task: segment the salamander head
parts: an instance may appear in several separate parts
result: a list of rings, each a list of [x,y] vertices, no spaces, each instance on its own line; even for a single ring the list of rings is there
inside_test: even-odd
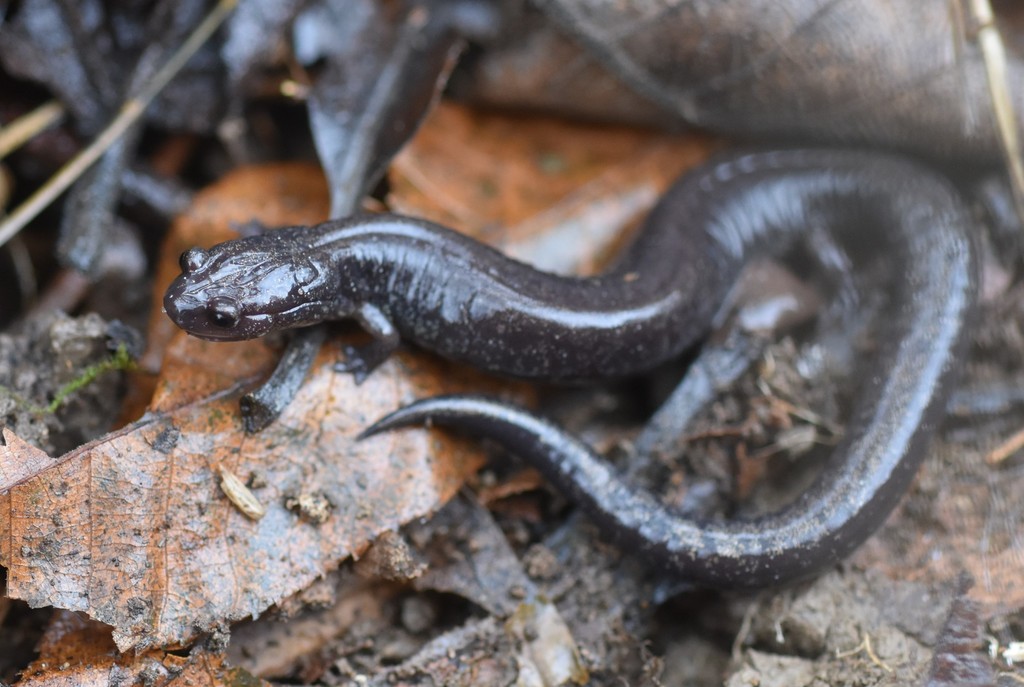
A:
[[[272,234],[245,238],[220,244],[208,250],[193,248],[182,254],[179,262],[182,272],[169,287],[164,298],[164,310],[177,325],[192,335],[209,340],[239,340],[255,338],[273,331],[317,323],[342,309],[330,287],[330,272],[309,256],[286,250]]]

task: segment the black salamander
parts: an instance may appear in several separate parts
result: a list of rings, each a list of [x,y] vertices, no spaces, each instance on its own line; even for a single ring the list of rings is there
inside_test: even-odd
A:
[[[899,157],[842,150],[788,150],[727,155],[683,175],[651,213],[642,231],[612,269],[596,277],[572,278],[541,272],[462,235],[426,221],[391,215],[369,216],[285,229],[184,253],[182,270],[163,300],[168,314],[182,329],[206,339],[239,340],[331,319],[353,318],[375,338],[373,345],[351,354],[349,369],[364,376],[405,339],[452,359],[514,377],[559,381],[614,377],[640,373],[676,356],[705,334],[745,260],[752,255],[784,252],[812,226],[825,227],[847,245],[887,254],[897,267],[889,285],[889,309],[870,368],[859,389],[845,436],[810,490],[777,514],[739,522],[699,522],[674,515],[649,495],[626,486],[590,449],[551,424],[518,409],[474,397],[444,397],[418,402],[379,421],[366,434],[429,421],[493,438],[539,468],[566,494],[580,503],[612,536],[698,584],[720,587],[764,587],[807,576],[844,557],[878,528],[908,487],[943,412],[977,296],[971,217],[946,179]]]

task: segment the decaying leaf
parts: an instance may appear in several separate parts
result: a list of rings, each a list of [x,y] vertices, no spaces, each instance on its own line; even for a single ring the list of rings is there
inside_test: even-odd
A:
[[[157,3],[133,5],[111,4],[90,0],[69,4],[46,0],[12,9],[0,29],[0,63],[7,73],[38,81],[50,88],[73,113],[81,131],[94,132],[104,125],[120,103],[134,71],[146,52],[172,35],[180,35],[178,22],[194,24],[204,8],[204,3],[193,1],[163,5]],[[215,48],[207,47],[202,57],[189,64],[186,78],[174,80],[146,114],[147,118],[169,128],[182,127],[197,131],[209,130],[218,119],[225,90],[218,87],[219,69],[210,62]]]
[[[8,428],[2,428],[2,435],[4,446],[0,450],[20,457],[18,461],[0,461],[0,491],[29,479],[55,464],[56,460],[45,453],[34,448],[22,440]]]
[[[67,611],[56,613],[38,647],[39,657],[25,669],[18,684],[27,687],[104,687],[115,684],[159,684],[168,687],[195,687],[201,685],[212,687],[246,685],[253,687],[268,684],[243,670],[227,666],[223,655],[199,647],[192,649],[186,657],[156,650],[134,653],[118,653],[110,634],[110,628]]]
[[[0,509],[11,516],[0,523],[0,562],[9,569],[8,594],[33,604],[82,611],[113,626],[120,649],[183,643],[196,633],[260,612],[307,585],[351,554],[358,554],[375,535],[438,508],[478,465],[479,456],[440,436],[408,431],[357,444],[355,435],[377,417],[412,398],[440,392],[437,380],[457,378],[450,369],[401,356],[389,362],[357,388],[348,376],[332,371],[341,351],[324,350],[305,386],[278,422],[256,436],[244,434],[238,412],[238,396],[267,370],[272,354],[262,343],[214,344],[180,336],[169,349],[162,383],[149,413],[142,420],[53,461],[12,437],[0,452],[0,471],[18,478],[0,498]],[[218,467],[223,465],[242,478],[266,485],[252,490],[268,510],[257,523],[239,512],[219,488]],[[317,525],[286,509],[286,498],[321,493],[332,505],[328,518]],[[28,461],[44,468],[31,477],[13,467]]]
[[[308,38],[306,46],[297,49],[297,57],[306,64],[322,63],[324,67],[314,70],[308,101],[311,130],[332,194],[331,217],[349,216],[382,176],[394,155],[407,141],[440,93],[463,45],[444,15],[444,3],[394,2],[383,4],[373,0],[351,0],[316,5],[298,18],[296,34]]]
[[[639,0],[543,0],[539,3],[564,33],[577,39],[629,88],[653,100],[678,119],[719,132],[767,140],[815,140],[909,149],[933,157],[999,160],[1000,150],[984,67],[966,2],[919,2],[915,0],[870,0],[852,3],[832,0],[769,0],[662,2]],[[519,89],[525,98],[546,106],[559,104],[576,112],[585,108],[589,74],[580,72],[586,61],[560,53],[550,78],[532,80],[514,73],[538,68],[543,74],[546,55],[537,53],[538,43],[525,36],[519,43],[523,49],[496,54],[504,64],[482,62],[474,66],[479,79],[504,79],[511,90]],[[999,24],[1008,42],[1007,77],[1010,83],[1021,84],[1024,68],[1019,38],[1020,14],[1013,3],[1002,3]],[[1020,128],[1024,92],[1017,87],[1012,94]],[[485,93],[498,91],[503,82],[479,88]],[[501,102],[515,101],[516,96],[504,93]],[[590,110],[597,117],[605,110]]]
[[[671,182],[685,169],[703,160],[716,144],[712,139],[695,135],[683,137],[619,126],[573,124],[552,118],[517,118],[476,113],[449,103],[441,103],[416,137],[396,157],[392,172],[392,193],[387,200],[394,210],[448,224],[498,246],[509,254],[544,269],[560,272],[593,273],[628,234],[625,230],[645,216]]]

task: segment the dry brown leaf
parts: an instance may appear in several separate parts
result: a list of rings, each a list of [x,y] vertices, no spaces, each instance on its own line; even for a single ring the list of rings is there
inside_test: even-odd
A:
[[[393,166],[390,204],[396,211],[421,216],[458,228],[537,266],[561,272],[592,273],[627,235],[624,230],[646,215],[670,183],[687,168],[705,159],[715,145],[714,140],[700,135],[676,136],[618,126],[578,124],[547,117],[527,118],[478,113],[450,103],[441,103],[413,141],[398,155]]]
[[[39,657],[26,668],[17,684],[23,687],[104,687],[114,684],[158,684],[168,687],[224,686],[248,685],[252,687],[269,684],[240,669],[226,666],[224,656],[201,649],[193,649],[186,658],[156,650],[137,653],[119,654],[111,637],[109,627],[69,612],[60,612],[55,615],[38,647]]]
[[[150,412],[139,422],[54,460],[15,440],[0,449],[0,468],[7,474],[26,460],[45,467],[39,474],[16,482],[0,499],[0,510],[10,515],[0,523],[0,562],[9,570],[9,594],[36,606],[49,605],[83,612],[114,627],[120,649],[185,643],[195,634],[258,613],[313,581],[351,554],[358,554],[375,535],[439,508],[479,464],[479,456],[453,440],[421,431],[397,433],[358,443],[353,438],[374,419],[411,399],[455,388],[437,382],[457,375],[441,365],[396,356],[357,388],[349,376],[331,370],[340,353],[324,351],[301,391],[279,420],[258,435],[245,435],[238,413],[238,395],[267,369],[272,357],[262,343],[216,344],[180,336],[169,347],[164,379]],[[241,514],[220,490],[216,473],[220,464],[260,485],[252,489],[268,511],[257,523]],[[320,497],[329,504],[321,523],[285,507],[289,498]]]
[[[41,472],[53,464],[56,460],[41,451],[36,450],[17,436],[10,430],[5,427],[0,430],[5,447],[0,449],[0,451],[7,450],[22,457],[17,461],[0,461],[0,492]]]

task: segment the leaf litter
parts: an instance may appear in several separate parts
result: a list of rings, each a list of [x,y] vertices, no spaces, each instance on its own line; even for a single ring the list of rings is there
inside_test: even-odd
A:
[[[169,365],[174,365],[177,357],[197,364],[196,369],[203,369],[203,365],[212,367],[219,376],[211,374],[209,387],[199,383],[194,386],[169,381],[165,378],[161,384],[160,394],[164,400],[171,399],[165,409],[153,409],[158,418],[145,418],[136,428],[141,432],[145,422],[155,423],[168,422],[163,426],[169,432],[162,432],[151,438],[150,448],[160,447],[171,452],[181,439],[180,433],[176,437],[175,432],[180,432],[178,420],[189,432],[185,440],[191,440],[198,434],[188,422],[193,420],[196,426],[201,423],[200,412],[189,416],[189,411],[199,409],[207,409],[212,412],[206,417],[207,426],[211,431],[210,441],[236,437],[234,433],[236,428],[224,429],[231,422],[223,422],[235,412],[232,398],[227,395],[220,395],[227,389],[233,389],[232,385],[240,381],[240,377],[248,375],[243,382],[258,379],[267,369],[269,354],[265,355],[266,351],[256,352],[229,348],[219,354],[201,350],[193,352],[189,345],[175,341],[170,344],[171,348],[167,358]],[[264,476],[255,468],[247,473],[249,466],[248,446],[239,446],[233,453],[229,452],[225,455],[211,451],[193,454],[200,455],[206,460],[205,472],[182,475],[192,480],[186,490],[209,490],[214,496],[201,502],[188,493],[178,495],[186,508],[193,507],[198,512],[205,508],[216,511],[225,519],[231,522],[237,521],[245,525],[244,515],[234,509],[222,493],[218,493],[214,487],[216,481],[213,476],[217,469],[229,469],[234,474],[239,475],[251,485],[253,494],[263,502],[284,503],[280,498],[322,497],[326,492],[317,489],[286,494],[278,487],[267,488]],[[429,188],[430,191],[442,191],[439,195],[443,199],[440,217],[450,221],[452,216],[460,216],[464,221],[468,217],[474,221],[468,223],[482,226],[485,234],[493,232],[493,228],[485,213],[476,211],[482,207],[481,199],[502,197],[499,191],[504,178],[483,176],[477,178],[479,183],[469,180],[464,184],[454,185],[450,188]],[[958,549],[964,557],[977,559],[977,539],[971,536],[970,531],[976,531],[975,526],[963,527],[965,522],[978,523],[970,519],[970,513],[984,507],[985,499],[990,498],[985,489],[976,489],[967,501],[959,500],[950,507],[946,506],[946,513],[954,515],[947,521],[942,521],[936,531],[941,535],[943,531],[952,531],[959,527],[967,531]],[[876,554],[866,547],[867,554],[862,558],[858,558],[856,562],[866,566],[877,566],[893,550],[906,555],[904,559],[895,558],[889,572],[894,577],[899,578],[920,567],[920,562],[935,554],[935,549],[929,546],[926,537],[921,537],[920,548],[908,547],[900,537],[895,537],[892,549]],[[70,473],[73,468],[64,463],[81,461],[88,451],[106,442],[113,443],[120,434],[116,433],[106,439],[96,443],[90,447],[85,447],[79,452],[72,452],[75,458],[65,457],[58,461],[36,454],[28,457],[28,461],[35,461],[34,466],[16,473],[12,467],[6,466],[6,472],[0,472],[4,478],[19,483],[19,487],[29,484],[33,479],[42,478],[42,472],[33,478],[37,470],[46,473]],[[1014,595],[998,597],[1000,591],[1012,590],[1008,576],[1017,574],[1013,571],[1020,569],[1012,567],[1014,551],[1019,550],[1012,541],[1015,532],[1011,529],[1000,534],[1011,541],[1006,550],[1009,554],[1006,559],[1011,565],[995,569],[988,566],[983,557],[978,571],[991,578],[993,572],[997,573],[994,579],[985,579],[985,589],[992,589],[991,600],[1012,604],[1017,603]],[[529,255],[532,249],[536,253],[561,253],[563,248],[572,249],[574,241],[577,245],[582,240],[570,230],[564,233],[565,238],[553,248],[545,250],[536,248],[539,244],[533,244],[528,240],[512,239],[505,243],[506,247],[511,246],[524,245],[524,254]],[[541,155],[534,156],[529,174],[545,174],[558,170],[565,160],[558,153],[550,154],[543,150]],[[890,532],[915,527],[921,515],[910,510],[894,517],[887,528]],[[934,498],[936,492],[931,491],[934,485],[926,480],[933,478],[938,481],[941,474],[941,465],[926,466],[923,481],[924,489],[918,489],[926,500],[930,497]],[[47,524],[40,519],[34,522],[36,530],[31,534],[46,545],[51,545],[55,542],[52,536],[49,540],[41,533],[53,530],[60,524],[52,520]],[[422,169],[418,169],[414,166],[405,168],[407,179],[420,184],[434,180],[431,174],[424,174]],[[38,495],[41,499],[49,499],[54,503],[65,496],[67,492],[62,491],[65,485],[58,484],[56,491],[40,491]],[[119,572],[119,566],[126,563],[138,562],[127,556],[123,561],[119,558],[105,559],[108,564],[102,573]],[[640,197],[639,206],[657,196],[657,190],[624,196],[624,200],[631,202],[635,197]],[[330,351],[325,351],[315,367],[318,372],[328,368],[332,359]],[[560,222],[559,211],[533,221],[538,224]],[[459,189],[469,189],[476,194],[477,198],[467,198],[461,203],[449,201],[459,198]],[[606,178],[605,188],[620,188],[622,179],[611,175]],[[331,521],[336,515],[333,502],[328,499],[329,508],[325,523],[329,526]],[[996,516],[995,522],[1005,529],[1013,524],[1006,520],[1005,514]],[[9,443],[13,443],[18,451],[28,455],[26,447],[20,444],[16,438],[11,437]],[[937,576],[929,579],[929,581],[949,579],[949,575],[941,571]],[[560,198],[557,202],[564,208],[570,208],[573,202]],[[301,443],[294,447],[297,452],[301,453],[308,449],[308,444]],[[111,457],[96,456],[101,468],[104,460],[113,461]],[[455,148],[471,139],[467,138],[460,140],[454,137]],[[635,214],[628,208],[621,213],[623,217],[631,217]],[[124,535],[126,530],[115,531],[118,528],[107,528],[110,533]],[[1011,462],[1009,468],[1015,471],[1008,473],[1012,478],[1016,473],[1016,462]],[[990,478],[989,483],[990,489],[998,489],[1002,483],[994,483]],[[141,487],[151,489],[155,478],[149,474],[151,482]],[[127,483],[123,486],[136,490],[140,489],[139,485]],[[904,514],[911,518],[909,524],[900,521]],[[282,438],[279,446],[288,446],[288,438]],[[499,169],[507,163],[503,161],[490,168]],[[973,478],[973,473],[963,482],[969,486]],[[130,505],[122,495],[121,501],[127,509]],[[912,501],[912,508],[922,507],[918,501]],[[282,468],[285,479],[289,479],[290,473]],[[953,512],[962,506],[966,514]],[[398,166],[400,176],[403,175],[401,159]],[[145,461],[147,454],[142,450],[139,455]],[[524,176],[523,179],[526,184],[531,180],[531,176]],[[469,153],[468,146],[462,145],[463,153]],[[204,552],[200,544],[192,550]],[[92,456],[88,455],[90,477]],[[309,520],[302,521],[304,526],[312,526]],[[616,237],[615,231],[610,231],[607,236]],[[225,529],[232,534],[236,532],[225,525]],[[853,673],[866,680],[864,673]],[[115,592],[124,592],[127,587],[121,587]],[[455,156],[452,160],[459,161],[466,159]],[[129,428],[121,431],[128,433],[136,429]],[[756,659],[768,666],[763,657]],[[523,219],[522,223],[529,225],[530,219]],[[601,256],[596,256],[596,264],[600,264]],[[236,354],[239,358],[237,366],[233,358]],[[517,120],[512,126],[519,127],[521,122]],[[608,245],[614,245],[615,238],[611,238]],[[165,502],[170,503],[172,498],[169,494]],[[510,169],[510,177],[515,181],[515,176]],[[331,390],[335,388],[329,384],[325,388]],[[836,596],[841,597],[844,593],[837,591]],[[391,200],[398,198],[400,194],[396,193]],[[291,418],[291,422],[298,422],[298,418]],[[572,223],[571,218],[567,223],[571,229]],[[571,269],[575,263],[571,263],[566,269]],[[369,419],[373,419],[372,413],[367,413]],[[450,657],[452,644],[448,644]],[[436,655],[443,658],[444,651]],[[115,501],[117,497],[111,496],[110,501]],[[191,543],[197,542],[200,537],[196,537]],[[8,551],[5,555],[13,555],[12,551]],[[627,223],[629,219],[624,219],[621,224]],[[269,494],[275,499],[266,499]],[[922,496],[915,493],[912,498]],[[985,527],[986,523],[981,523],[979,527]],[[206,444],[199,449],[210,447]],[[480,143],[479,138],[472,143]],[[457,162],[449,166],[459,166]],[[571,211],[567,211],[567,216],[571,216]],[[414,204],[410,203],[408,207],[413,208]],[[1015,511],[1019,517],[1019,508]],[[431,214],[428,210],[423,214]],[[394,399],[398,403],[402,399]],[[276,505],[272,508],[282,508]],[[479,121],[486,121],[485,117]],[[587,198],[585,192],[582,197]],[[394,205],[399,208],[400,203]],[[180,394],[180,398],[173,395]],[[320,411],[316,409],[313,414]],[[602,184],[598,183],[595,188]]]
[[[373,420],[407,401],[445,391],[488,388],[490,381],[431,358],[404,353],[386,364],[359,387],[331,368],[341,355],[337,340],[325,346],[302,390],[279,421],[254,436],[243,433],[237,410],[238,396],[268,373],[275,353],[265,342],[209,343],[177,333],[155,312],[141,369],[159,372],[153,397],[141,420],[54,459],[11,436],[0,452],[4,510],[12,515],[4,525],[0,559],[9,569],[9,594],[30,603],[80,611],[112,626],[119,649],[186,644],[199,633],[216,630],[237,619],[252,617],[306,587],[351,554],[362,554],[371,538],[439,508],[480,465],[480,453],[438,433],[403,432],[355,445],[352,438]],[[231,237],[235,227],[256,220],[269,226],[317,222],[325,213],[324,183],[316,168],[284,164],[239,169],[197,196],[166,238],[153,289],[159,294],[176,272],[176,255],[193,244],[210,245]],[[598,188],[608,188],[610,179],[634,178],[651,205],[679,166],[706,144],[690,140],[659,147],[669,136],[592,128],[576,135],[606,142],[576,161],[563,124],[542,121],[535,124],[542,150],[526,149],[516,157],[502,151],[507,168],[520,167],[524,176],[561,155],[566,161],[552,176],[562,196],[589,179]],[[223,494],[218,477],[225,470],[236,475],[267,512],[258,522],[247,517]],[[319,523],[288,509],[287,502],[315,496],[326,502],[326,517]],[[460,108],[444,107],[426,141],[461,118],[467,127],[474,123]],[[523,226],[558,193],[525,200],[515,214]],[[625,223],[620,216],[606,233],[613,237]],[[632,203],[629,219],[647,210]],[[453,190],[463,188],[462,176],[449,181]],[[628,154],[639,143],[641,164]],[[505,126],[499,118],[489,125],[495,133]],[[570,207],[584,206],[576,197]]]
[[[9,436],[0,458],[0,474],[11,488],[2,506],[12,516],[1,555],[9,567],[10,592],[29,601],[82,611],[113,626],[119,648],[188,643],[199,631],[220,629],[231,621],[253,616],[309,587],[349,554],[360,554],[375,535],[437,510],[479,466],[480,456],[437,434],[403,433],[381,438],[384,449],[351,444],[351,438],[376,417],[411,399],[441,391],[425,366],[449,381],[466,373],[406,352],[357,388],[330,368],[339,355],[337,342],[326,345],[299,396],[279,422],[257,435],[243,434],[237,414],[237,396],[268,373],[276,353],[263,342],[212,344],[178,334],[156,313],[143,368],[162,369],[150,410],[138,422],[55,460]],[[646,210],[629,205],[637,195],[653,201],[676,172],[666,167],[687,157],[706,154],[710,141],[623,132],[618,144],[586,145],[587,135],[603,141],[617,140],[604,127],[574,129],[572,142],[560,123],[537,120],[526,124],[528,145],[518,155],[493,143],[505,166],[536,172],[555,169],[553,190],[530,201],[494,199],[486,185],[459,179],[439,197],[456,200],[433,208],[408,178],[444,179],[441,169],[460,157],[470,129],[492,129],[493,140],[476,132],[477,141],[504,140],[505,122],[444,105],[396,165],[391,204],[429,215],[453,215],[470,206],[493,212],[511,228],[506,234],[486,219],[464,224],[507,246],[535,246],[533,227],[547,222],[555,233],[573,224],[574,211],[586,209],[590,189],[619,188],[627,211],[610,213],[609,246],[583,246],[564,230],[565,251],[590,250],[594,255],[574,265],[598,265],[632,219]],[[316,169],[295,164],[242,168],[201,194],[167,239],[154,290],[158,294],[175,271],[174,258],[186,246],[215,243],[230,236],[230,224],[243,225],[254,216],[242,198],[247,188],[265,210],[264,224],[314,223],[327,211],[322,179]],[[442,633],[402,665],[440,671],[452,668],[447,657],[464,642],[483,641],[515,657],[519,645],[485,620],[470,620],[457,634]],[[244,666],[286,675],[311,651],[324,650],[352,627],[344,624],[314,643],[294,644],[295,655],[277,655],[272,667],[234,655]],[[218,471],[226,469],[236,475],[268,511],[258,523],[247,518],[220,490]],[[337,592],[341,608],[367,607],[395,598],[395,592],[341,582]],[[328,515],[320,525],[289,510],[286,500],[325,495]],[[450,582],[417,584],[473,599],[473,591]],[[592,657],[597,636],[583,633],[583,650]],[[583,599],[565,620],[577,628],[574,612],[588,612]],[[559,165],[577,178],[561,187]],[[636,195],[621,180],[652,191]],[[573,145],[590,152],[573,159]],[[423,156],[420,145],[440,149]],[[559,608],[576,606],[564,598]],[[538,221],[538,207],[549,209]]]

